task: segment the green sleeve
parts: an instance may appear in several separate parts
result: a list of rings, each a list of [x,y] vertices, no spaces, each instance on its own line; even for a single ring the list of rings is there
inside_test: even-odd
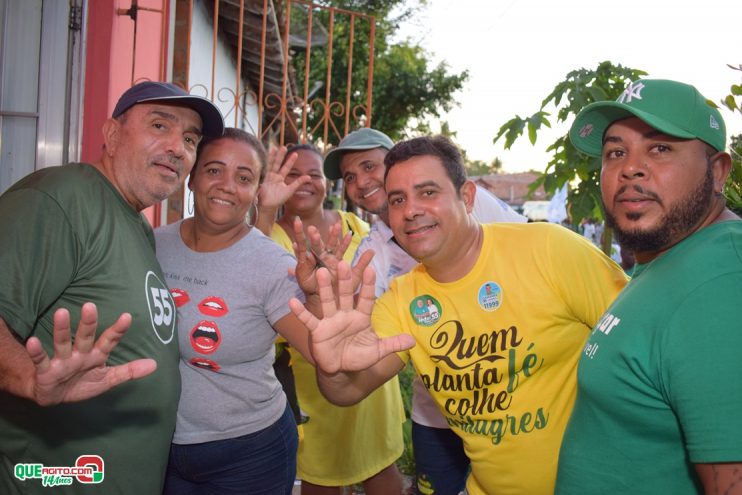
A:
[[[657,351],[660,356],[661,382],[662,393],[675,412],[682,428],[691,461],[695,463],[728,462],[742,462],[742,429],[739,424],[742,409],[742,273],[736,272],[727,274],[707,282],[692,292],[680,303],[665,329]]]
[[[8,192],[0,198],[0,264],[2,275],[0,279],[0,315],[10,327],[25,341],[32,333],[39,319],[52,305],[71,282],[78,264],[79,248],[78,239],[73,230],[66,215],[57,202],[45,194],[33,189],[22,189]]]

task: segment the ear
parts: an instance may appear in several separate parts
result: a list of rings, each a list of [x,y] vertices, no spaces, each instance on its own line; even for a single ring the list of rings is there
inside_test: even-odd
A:
[[[473,181],[467,179],[460,189],[460,194],[463,199],[467,209],[467,213],[472,213],[475,201],[476,191],[476,186]]]
[[[719,152],[710,158],[710,160],[714,181],[714,192],[720,193],[723,192],[724,185],[730,173],[732,165],[732,160],[730,154],[726,152]]]
[[[121,130],[121,123],[117,120],[113,118],[109,118],[104,123],[102,129],[105,151],[110,157],[114,154],[120,142]]]

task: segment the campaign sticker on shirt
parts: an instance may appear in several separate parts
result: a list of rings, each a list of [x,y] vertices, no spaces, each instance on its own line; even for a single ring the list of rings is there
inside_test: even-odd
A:
[[[502,303],[502,289],[497,283],[489,281],[483,284],[480,288],[477,296],[480,307],[486,311],[494,311],[498,309]]]
[[[412,317],[418,325],[427,326],[431,326],[439,321],[442,313],[441,305],[436,299],[429,295],[422,295],[413,299],[410,305],[410,313]]]

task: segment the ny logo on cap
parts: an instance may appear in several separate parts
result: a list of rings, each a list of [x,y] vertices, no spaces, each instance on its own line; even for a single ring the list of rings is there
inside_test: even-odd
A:
[[[632,98],[642,99],[641,94],[642,89],[645,87],[643,83],[639,82],[637,83],[630,83],[624,91],[617,100],[620,103],[630,103],[632,100]]]
[[[719,130],[720,128],[720,126],[716,119],[715,119],[713,115],[710,115],[710,120],[709,125],[712,129]]]
[[[588,123],[581,128],[579,132],[580,137],[585,138],[586,138],[592,133],[594,128],[592,124]]]

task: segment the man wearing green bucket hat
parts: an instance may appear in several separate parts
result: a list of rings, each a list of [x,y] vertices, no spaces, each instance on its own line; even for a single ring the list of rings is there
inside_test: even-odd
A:
[[[634,277],[596,325],[584,349],[578,368],[578,397],[561,447],[556,494],[606,493],[742,493],[742,428],[738,427],[742,403],[742,360],[739,355],[742,343],[742,221],[726,207],[722,189],[731,167],[731,157],[725,150],[725,125],[720,113],[692,86],[670,80],[644,80],[631,83],[616,101],[592,103],[578,115],[569,133],[573,144],[584,153],[602,158],[601,189],[607,224],[614,229],[619,243],[636,254]]]

